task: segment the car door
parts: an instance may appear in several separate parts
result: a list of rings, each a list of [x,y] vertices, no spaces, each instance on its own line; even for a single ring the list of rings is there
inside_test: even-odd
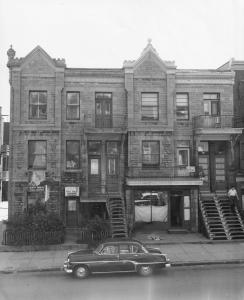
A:
[[[120,244],[120,251],[119,255],[120,263],[120,267],[122,271],[135,271],[137,262],[141,262],[141,261],[145,260],[145,253],[140,245],[135,243],[129,243],[127,244]]]
[[[100,273],[115,272],[119,270],[119,249],[118,245],[110,244],[105,244],[104,246],[99,253],[96,263],[95,262],[91,268],[91,271],[95,273]]]

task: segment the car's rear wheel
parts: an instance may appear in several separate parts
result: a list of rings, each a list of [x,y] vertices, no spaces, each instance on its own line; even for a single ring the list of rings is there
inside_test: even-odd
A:
[[[138,273],[142,276],[149,276],[153,273],[153,269],[152,266],[146,265],[142,266],[139,266],[138,271]]]
[[[87,266],[81,265],[76,267],[75,266],[74,272],[74,276],[77,278],[82,279],[86,278],[89,274],[89,270]]]

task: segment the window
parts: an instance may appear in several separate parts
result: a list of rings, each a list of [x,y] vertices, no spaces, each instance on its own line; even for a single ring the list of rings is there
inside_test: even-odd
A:
[[[187,93],[180,93],[176,94],[176,116],[178,120],[189,120],[189,98]]]
[[[32,119],[47,119],[47,92],[45,91],[30,91],[29,96],[29,118]]]
[[[102,250],[101,253],[104,255],[113,255],[118,254],[119,250],[118,252],[118,246],[112,245],[107,245],[109,246],[105,246]]]
[[[90,175],[99,175],[99,159],[97,158],[91,158],[90,161]]]
[[[158,97],[158,93],[142,93],[141,96],[141,116],[142,120],[158,120],[159,118],[159,114]]]
[[[220,114],[220,94],[218,93],[205,93],[203,94],[204,106],[204,114],[206,115],[215,116],[219,116]]]
[[[102,151],[101,146],[102,146],[100,141],[88,141],[88,146],[89,164],[89,175],[93,175],[92,176],[96,175],[100,175],[100,169],[101,151]]]
[[[66,168],[69,169],[79,169],[80,167],[80,141],[66,141]]]
[[[67,92],[67,100],[66,115],[66,119],[69,120],[79,120],[80,118],[80,93],[78,92]]]
[[[118,156],[119,152],[118,147],[118,142],[114,141],[115,142],[111,141],[106,143],[107,148],[106,146],[107,164],[107,174],[110,175],[114,176],[118,174]]]
[[[98,128],[111,128],[112,126],[112,93],[96,93],[95,98],[95,115],[96,113],[95,126]]]
[[[46,141],[29,141],[28,146],[28,168],[31,169],[46,169],[47,159],[46,145]]]
[[[160,158],[160,150],[159,141],[143,141],[142,144],[142,163],[143,167],[158,166],[159,166]]]
[[[181,166],[189,166],[189,148],[185,148],[181,147],[183,148],[177,148],[177,155],[178,165]]]

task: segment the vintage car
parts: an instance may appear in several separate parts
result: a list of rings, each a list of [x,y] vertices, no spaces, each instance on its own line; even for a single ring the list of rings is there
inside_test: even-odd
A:
[[[71,273],[78,278],[86,278],[89,274],[104,273],[138,272],[141,275],[146,276],[150,275],[156,270],[170,266],[170,262],[166,255],[162,253],[159,249],[146,247],[141,243],[139,241],[127,239],[111,239],[99,244],[95,250],[81,250],[69,253],[64,264],[64,272]]]

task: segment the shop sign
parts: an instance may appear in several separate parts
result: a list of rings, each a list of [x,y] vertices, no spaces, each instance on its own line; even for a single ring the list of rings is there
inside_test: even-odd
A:
[[[65,187],[65,197],[74,196],[79,196],[79,187],[73,186],[69,187]]]

